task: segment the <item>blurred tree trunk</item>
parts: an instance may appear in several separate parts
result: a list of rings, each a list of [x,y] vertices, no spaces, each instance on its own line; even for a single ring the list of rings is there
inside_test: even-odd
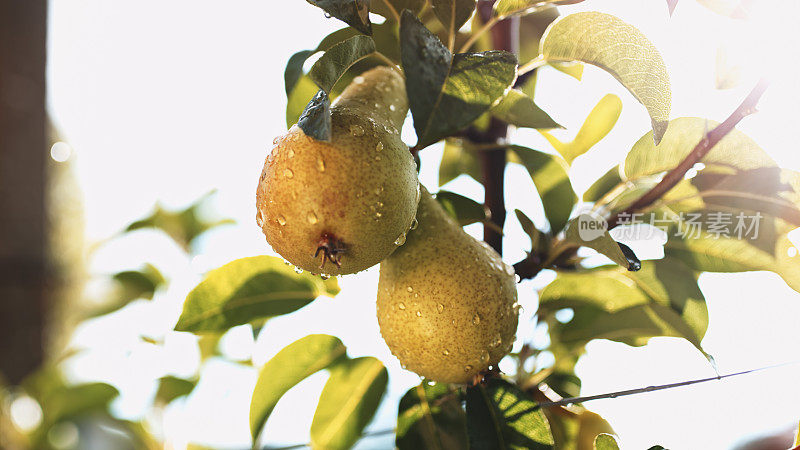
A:
[[[45,101],[45,80],[47,0],[0,0],[0,372],[10,383],[16,383],[42,363],[43,357],[43,333],[47,300],[47,287],[49,268],[47,254],[47,228],[45,204],[45,176],[47,152]]]

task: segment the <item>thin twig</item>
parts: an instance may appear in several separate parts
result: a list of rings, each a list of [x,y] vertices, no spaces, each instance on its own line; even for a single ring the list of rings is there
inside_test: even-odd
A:
[[[401,20],[397,10],[394,7],[389,0],[383,0],[383,3],[386,5],[390,12],[393,16],[397,24],[401,24],[400,23]]]
[[[607,220],[609,230],[619,225],[620,218],[638,211],[650,205],[659,199],[680,182],[688,171],[705,156],[721,140],[745,117],[755,112],[757,103],[768,86],[768,82],[762,78],[749,94],[727,119],[706,134],[694,148],[678,166],[668,172],[659,183],[624,210],[617,213]]]
[[[405,77],[406,78],[402,69],[390,59],[381,52],[375,51],[373,55],[384,62],[392,69],[396,71],[405,81]]]
[[[539,403],[537,406],[541,408],[547,408],[587,402],[593,400],[606,399],[639,394],[680,387],[733,377],[772,369],[792,365],[800,364],[800,361],[792,361],[779,364],[718,376],[673,383],[619,391],[589,396],[565,398],[561,400],[548,402]]]
[[[693,149],[676,167],[669,171],[659,183],[624,210],[615,214],[607,220],[609,230],[619,225],[621,217],[627,217],[648,207],[657,201],[683,179],[688,171],[695,165],[745,117],[755,112],[757,103],[768,86],[768,82],[763,78],[725,121],[706,133]],[[541,270],[549,267],[546,265],[533,262],[538,256],[535,252],[513,265],[517,274],[522,279],[534,278]]]
[[[494,16],[481,26],[478,30],[471,34],[467,41],[460,47],[459,53],[463,53],[467,52],[476,41],[481,36],[495,25],[501,18]]]
[[[535,58],[527,63],[519,67],[518,72],[517,70],[517,75],[520,76],[524,75],[529,72],[545,65],[549,62],[541,56],[543,55],[540,55]]]

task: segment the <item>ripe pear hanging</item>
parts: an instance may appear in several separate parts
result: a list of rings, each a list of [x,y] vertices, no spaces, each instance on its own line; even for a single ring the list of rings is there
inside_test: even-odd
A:
[[[376,265],[401,245],[414,219],[419,199],[419,190],[414,159],[398,134],[408,110],[404,81],[400,75],[386,67],[376,67],[357,77],[332,104],[332,142],[323,142],[309,137],[296,125],[280,138],[266,160],[257,191],[257,221],[272,248],[288,261],[303,270],[334,275],[354,273]]]
[[[406,243],[381,263],[377,305],[377,312],[381,333],[388,346],[404,367],[426,378],[439,382],[468,383],[491,364],[495,364],[511,350],[518,322],[517,292],[513,268],[503,263],[498,254],[487,245],[472,238],[448,215],[423,187],[417,215],[418,227],[409,232]]]

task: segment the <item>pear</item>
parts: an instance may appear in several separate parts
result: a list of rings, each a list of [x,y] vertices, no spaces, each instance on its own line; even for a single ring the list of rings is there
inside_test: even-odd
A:
[[[377,264],[401,245],[414,219],[419,199],[419,191],[415,161],[399,134],[408,109],[404,80],[398,73],[386,67],[376,67],[355,78],[331,105],[332,137],[330,142],[322,142],[308,136],[295,124],[285,135],[275,140],[275,146],[266,160],[257,189],[257,221],[272,248],[286,260],[301,269],[333,275],[355,273]]]
[[[453,383],[470,383],[487,367],[496,363],[509,352],[514,341],[518,320],[517,292],[513,268],[504,263],[493,249],[469,236],[443,209],[423,186],[417,214],[418,227],[409,232],[406,243],[381,263],[377,301],[377,314],[381,333],[389,348],[405,368],[433,381]]]

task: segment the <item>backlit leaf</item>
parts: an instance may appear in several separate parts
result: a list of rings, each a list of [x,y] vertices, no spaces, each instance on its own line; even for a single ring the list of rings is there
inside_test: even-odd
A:
[[[654,142],[658,143],[666,130],[671,106],[671,95],[669,78],[662,58],[655,46],[636,28],[612,15],[596,12],[581,12],[566,16],[557,20],[549,27],[541,41],[541,54],[546,61],[578,61],[597,66],[607,71],[621,82],[647,110],[652,120]]]
[[[297,83],[303,75],[303,66],[305,62],[316,51],[308,50],[305,50],[294,53],[290,58],[285,68],[284,75],[285,91],[288,98],[292,91],[297,84]]]
[[[569,142],[563,142],[547,132],[540,132],[570,165],[577,157],[584,154],[608,134],[617,122],[622,109],[622,102],[615,94],[607,94],[597,104],[589,114],[573,140]]]
[[[476,0],[430,0],[433,12],[444,26],[449,33],[454,33],[463,26],[470,17],[476,5]]]
[[[446,384],[433,384],[424,383],[412,388],[401,398],[399,406],[396,439],[396,445],[399,450],[413,450],[422,449],[441,450],[467,448],[467,440],[466,417],[458,393]]]
[[[297,340],[280,351],[261,368],[252,397],[250,409],[250,427],[252,439],[256,441],[268,418],[279,400],[287,391],[306,378],[320,370],[327,368],[333,363],[345,357],[346,349],[339,339],[330,335],[314,334]]]
[[[342,76],[353,64],[375,52],[375,43],[370,36],[357,35],[335,45],[326,51],[315,63],[309,71],[308,76],[322,89],[327,93],[330,93],[333,87]]]
[[[532,98],[517,89],[511,89],[500,103],[493,107],[491,111],[494,116],[512,125],[519,127],[524,127],[536,129],[541,129],[564,128],[556,122],[544,111],[536,105]]]
[[[532,179],[541,198],[545,213],[551,227],[551,232],[555,234],[562,230],[567,223],[573,207],[577,201],[577,197],[573,190],[567,171],[567,166],[562,159],[556,156],[517,145],[508,148],[517,155],[521,164],[526,168]]]
[[[594,443],[594,450],[619,450],[619,446],[614,436],[609,434],[602,433],[596,436]]]
[[[516,59],[511,53],[500,51],[490,51],[482,53],[452,55],[430,31],[411,12],[404,12],[400,34],[403,67],[407,78],[406,86],[418,141],[417,148],[423,148],[465,127],[490,108],[495,101],[500,98],[516,77]]]
[[[390,20],[395,20],[395,16],[387,6],[387,2],[392,5],[395,12],[399,15],[405,9],[409,9],[413,14],[418,14],[422,9],[425,6],[426,0],[371,0],[370,12],[380,15]]]
[[[310,274],[297,274],[278,258],[269,256],[259,256],[239,259],[209,272],[203,281],[188,294],[182,313],[175,328],[178,331],[205,332],[218,332],[259,319],[290,313],[306,305],[321,295],[335,295],[339,290],[334,278],[324,281]]]
[[[474,223],[484,222],[489,216],[489,211],[485,206],[467,197],[452,192],[440,190],[436,195],[436,199],[442,206],[446,212],[456,219],[460,226],[465,226]]]
[[[622,183],[622,179],[620,175],[620,166],[615,166],[594,182],[583,194],[583,201],[590,202],[598,202],[605,196]]]
[[[531,398],[516,386],[498,378],[491,378],[486,385],[478,384],[467,389],[466,403],[468,436],[471,449],[477,450],[500,449],[551,449],[554,443],[547,420]]]
[[[194,389],[197,383],[197,380],[184,379],[173,376],[166,376],[159,379],[159,386],[156,395],[156,400],[164,404],[168,404],[177,398],[189,395]]]
[[[638,259],[632,260],[629,256],[625,254],[620,246],[611,236],[608,232],[606,222],[602,219],[589,214],[584,213],[569,221],[567,226],[565,240],[575,244],[593,249],[611,259],[612,261],[629,270],[638,270],[640,264]]]
[[[465,174],[471,177],[476,181],[480,182],[482,178],[480,164],[477,158],[477,150],[473,149],[469,141],[457,139],[446,139],[443,154],[439,169],[439,185],[441,186],[451,181],[460,175]]]
[[[371,34],[371,24],[369,18],[369,14],[370,0],[306,0],[311,4],[316,6],[322,9],[331,16],[341,20],[359,31],[367,35]]]
[[[155,228],[161,230],[169,236],[178,244],[187,251],[191,251],[191,247],[194,241],[198,236],[212,228],[222,225],[235,223],[232,219],[214,220],[209,220],[201,213],[211,193],[203,197],[185,209],[175,211],[165,209],[157,204],[150,216],[132,223],[124,230],[128,232],[146,228]]]
[[[385,392],[388,379],[387,371],[380,361],[372,357],[363,357],[339,362],[330,368],[330,376],[323,389],[311,426],[311,440],[313,448],[336,449],[348,449],[359,439],[365,426],[369,423],[376,411]]]

